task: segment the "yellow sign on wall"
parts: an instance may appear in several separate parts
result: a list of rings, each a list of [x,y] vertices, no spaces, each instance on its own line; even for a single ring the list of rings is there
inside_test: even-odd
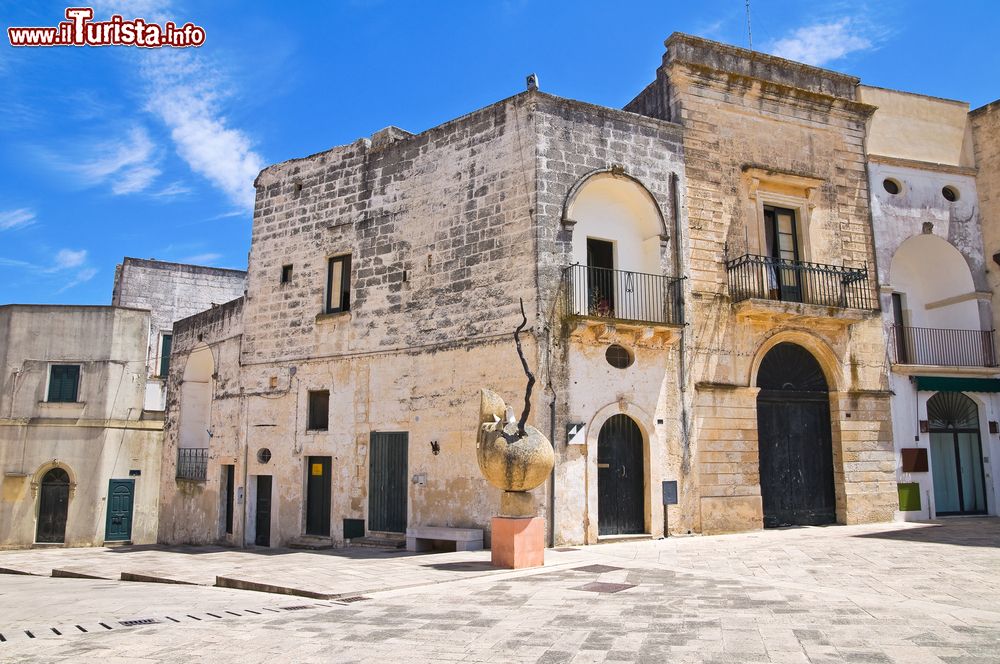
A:
[[[311,466],[311,476],[323,476],[323,463],[312,463]]]

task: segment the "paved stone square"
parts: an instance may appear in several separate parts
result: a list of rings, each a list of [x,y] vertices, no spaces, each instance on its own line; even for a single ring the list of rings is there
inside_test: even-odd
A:
[[[735,535],[610,544],[547,552],[546,568],[511,572],[490,568],[487,552],[403,556],[282,552],[263,554],[213,549],[202,558],[189,551],[155,550],[163,566],[186,566],[192,578],[210,578],[207,572],[242,563],[262,574],[269,564],[275,569],[274,583],[294,577],[305,587],[312,566],[325,570],[319,587],[332,588],[328,579],[338,569],[355,572],[341,599],[317,599],[206,586],[21,575],[0,576],[0,662],[151,662],[232,661],[358,662],[409,661],[533,662],[1000,662],[1000,519],[960,519],[928,524],[894,524],[777,530]],[[0,552],[0,568],[13,569],[33,561],[39,574],[51,562],[72,556],[78,569],[97,569],[106,549]],[[117,560],[150,558],[148,551],[114,552]],[[153,619],[155,624],[124,626],[121,621]],[[381,573],[380,590],[362,588]]]

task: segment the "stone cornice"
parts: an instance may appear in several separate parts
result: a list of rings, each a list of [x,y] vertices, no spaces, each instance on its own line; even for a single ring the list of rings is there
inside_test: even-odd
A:
[[[874,163],[892,166],[922,170],[926,170],[974,177],[978,174],[978,169],[974,167],[966,167],[890,156],[874,154],[869,154],[867,158],[869,162]]]

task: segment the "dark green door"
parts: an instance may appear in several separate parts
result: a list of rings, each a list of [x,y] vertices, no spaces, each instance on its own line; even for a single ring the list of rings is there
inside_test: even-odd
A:
[[[257,475],[256,492],[255,546],[270,547],[271,513],[272,491],[272,476]]]
[[[309,456],[308,461],[306,512],[306,534],[324,537],[329,537],[330,533],[331,513],[331,457],[325,456]]]
[[[111,479],[109,482],[108,501],[105,537],[105,541],[127,541],[131,539],[134,496],[134,480],[128,479]]]
[[[371,439],[369,490],[369,527],[370,531],[401,533],[406,532],[407,514],[408,432],[372,432]]]

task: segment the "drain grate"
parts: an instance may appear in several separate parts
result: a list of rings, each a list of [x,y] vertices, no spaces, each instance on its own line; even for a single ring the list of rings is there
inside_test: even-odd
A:
[[[294,605],[296,606],[291,606],[279,607],[282,609],[288,611],[304,610],[314,608],[313,606],[309,605]]]
[[[354,602],[370,600],[370,597],[362,596],[353,596],[341,598],[335,601],[346,603],[352,603]]]
[[[617,593],[634,587],[636,586],[633,584],[607,583],[597,582],[593,582],[572,589],[577,590],[600,593]]]
[[[573,568],[576,571],[580,571],[594,573],[602,573],[620,570],[624,568],[612,566],[599,564],[594,564]]]
[[[557,548],[552,549],[557,552],[572,552],[577,551],[580,549],[569,547],[561,547]]]
[[[141,619],[134,619],[123,621],[118,621],[118,624],[127,627],[134,626],[155,624],[159,624],[159,621],[153,618],[143,618]]]

